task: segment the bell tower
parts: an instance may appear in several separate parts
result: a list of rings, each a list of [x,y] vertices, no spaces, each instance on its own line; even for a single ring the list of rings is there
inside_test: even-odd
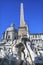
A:
[[[20,8],[20,26],[18,30],[18,37],[24,36],[22,37],[27,37],[28,29],[28,27],[26,23],[25,25],[24,16],[24,12],[23,3],[21,3]]]

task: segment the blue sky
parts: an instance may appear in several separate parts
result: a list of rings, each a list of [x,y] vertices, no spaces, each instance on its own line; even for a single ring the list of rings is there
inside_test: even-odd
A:
[[[0,39],[1,37],[3,32],[9,27],[11,23],[14,23],[16,28],[18,29],[20,21],[20,5],[22,1],[24,5],[24,12],[25,22],[28,24],[30,33],[43,33],[43,0],[0,0]]]

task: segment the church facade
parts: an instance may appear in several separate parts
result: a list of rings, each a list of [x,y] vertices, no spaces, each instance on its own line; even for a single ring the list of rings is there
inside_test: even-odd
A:
[[[21,3],[21,7],[20,7],[20,25],[18,29],[18,31],[15,29],[14,24],[11,24],[11,26],[5,30],[5,32],[2,34],[2,40],[0,41],[0,58],[3,58],[6,57],[6,55],[9,55],[9,56],[16,53],[15,51],[17,51],[17,49],[14,48],[16,44],[18,44],[21,43],[21,40],[22,38],[29,39],[29,46],[31,44],[32,47],[31,47],[35,54],[35,53],[39,55],[41,54],[43,56],[43,33],[42,34],[30,34],[30,32],[28,32],[28,25],[25,23],[25,20],[24,20],[24,10],[23,10],[23,3]],[[20,52],[19,52],[19,55],[20,55]],[[21,45],[20,45],[21,46]],[[17,47],[18,47],[18,46]],[[14,53],[15,52],[15,53]]]

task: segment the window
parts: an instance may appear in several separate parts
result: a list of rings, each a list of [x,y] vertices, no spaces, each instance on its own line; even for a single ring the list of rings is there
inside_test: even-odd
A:
[[[42,35],[38,35],[39,39],[41,36]]]
[[[33,37],[34,39],[34,34]]]
[[[8,39],[10,39],[10,35],[9,34]]]
[[[35,40],[32,41],[35,42]]]
[[[40,43],[40,38],[39,41]]]
[[[38,41],[39,40],[36,40],[36,44]]]
[[[15,39],[17,38],[15,37],[14,37]]]
[[[35,38],[37,38],[37,35],[35,35]]]

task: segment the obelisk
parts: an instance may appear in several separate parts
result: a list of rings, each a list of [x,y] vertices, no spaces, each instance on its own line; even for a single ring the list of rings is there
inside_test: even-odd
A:
[[[21,3],[20,10],[20,27],[23,27],[25,25],[24,18],[24,12],[23,3]]]
[[[23,3],[21,3],[20,8],[20,26],[18,30],[18,35],[19,39],[21,37],[27,37],[28,29],[28,27],[26,23],[25,24],[24,16],[24,12]]]

